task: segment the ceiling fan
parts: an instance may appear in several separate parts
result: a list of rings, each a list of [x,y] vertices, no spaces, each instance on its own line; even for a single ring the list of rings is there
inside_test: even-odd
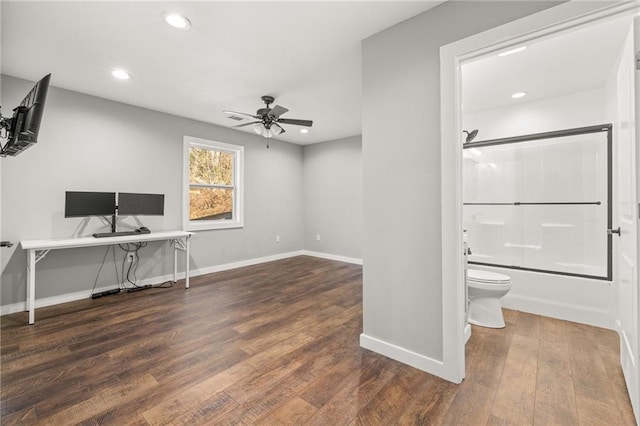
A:
[[[256,121],[240,124],[232,127],[236,128],[254,125],[253,131],[267,138],[270,138],[286,131],[280,124],[287,124],[311,127],[314,122],[311,120],[307,120],[282,118],[280,116],[290,110],[286,108],[276,105],[272,108],[269,106],[275,101],[274,97],[265,95],[261,97],[266,107],[258,109],[255,115],[246,113],[225,110],[224,113],[241,115],[250,117],[256,119]]]

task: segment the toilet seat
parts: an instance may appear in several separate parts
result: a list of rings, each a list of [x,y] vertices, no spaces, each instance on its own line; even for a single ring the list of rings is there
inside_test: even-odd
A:
[[[467,279],[472,282],[483,284],[494,285],[503,285],[511,283],[511,278],[506,275],[494,272],[487,271],[475,269],[467,269]]]

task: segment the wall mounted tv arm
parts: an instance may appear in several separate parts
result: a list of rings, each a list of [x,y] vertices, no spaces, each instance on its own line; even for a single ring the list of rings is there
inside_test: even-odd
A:
[[[9,137],[11,133],[11,129],[13,121],[13,119],[2,116],[1,111],[1,106],[0,108],[0,157],[6,157],[3,153],[5,147],[8,142]],[[7,140],[3,147],[1,139]]]
[[[17,107],[12,110],[13,114],[11,118],[5,117],[0,113],[0,137],[6,140],[3,146],[0,142],[0,157],[15,156],[37,143],[37,140],[48,91],[51,74],[48,74],[37,82],[20,103]]]
[[[1,111],[1,106],[0,109],[0,139],[4,139],[6,140],[3,146],[0,140],[0,157],[7,157],[7,149],[11,140],[15,136],[16,129],[22,128],[22,126],[29,108],[24,106],[19,106],[14,109],[14,113],[13,117],[3,117]]]
[[[0,109],[0,138],[4,139],[8,139],[10,130],[11,130],[13,119],[11,118],[2,116],[1,110],[1,106]]]

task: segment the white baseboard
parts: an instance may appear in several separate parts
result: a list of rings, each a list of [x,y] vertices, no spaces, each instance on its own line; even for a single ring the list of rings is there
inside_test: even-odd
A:
[[[445,379],[451,381],[445,372],[443,361],[436,360],[396,345],[367,335],[363,333],[360,336],[360,346],[400,362]]]
[[[363,263],[362,259],[330,254],[306,250],[303,250],[301,254],[315,257],[338,261],[342,262],[355,264],[362,265]]]
[[[191,270],[190,275],[191,277],[202,275],[234,269],[284,259],[297,256],[304,255],[304,251],[297,251],[284,253],[262,257],[239,261],[218,265]],[[184,277],[184,272],[181,276]]]
[[[569,321],[615,330],[615,325],[612,321],[610,312],[604,310],[550,300],[517,295],[507,294],[501,300],[502,307],[506,308]]]
[[[621,324],[619,320],[615,320],[615,331],[618,333],[620,341],[620,349],[621,357],[625,356],[631,362],[635,364],[635,358],[633,355],[633,350],[627,334],[623,329]]]
[[[468,323],[467,323],[464,329],[465,340],[465,344],[467,343],[470,338],[472,333],[472,329],[470,324]]]
[[[190,270],[190,276],[192,277],[249,266],[304,255],[351,263],[362,264],[362,260],[304,250],[296,251],[267,256],[196,269]],[[45,307],[90,298],[92,293],[102,291],[118,288],[117,284],[101,287],[94,290],[87,290],[55,296],[36,299],[35,304],[37,308]],[[0,315],[4,315],[26,311],[26,302],[21,302],[0,306]],[[138,285],[156,284],[168,281],[173,280],[173,274],[142,279],[137,282]],[[178,272],[178,279],[183,279],[185,275],[184,272]]]

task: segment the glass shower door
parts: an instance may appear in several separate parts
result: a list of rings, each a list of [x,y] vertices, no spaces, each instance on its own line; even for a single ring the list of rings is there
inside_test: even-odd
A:
[[[469,261],[473,263],[603,279],[611,279],[611,242],[607,232],[611,224],[611,169],[610,165],[611,125],[606,125],[466,144],[464,154],[464,209],[463,214],[464,226],[468,231],[469,245],[472,251]]]

